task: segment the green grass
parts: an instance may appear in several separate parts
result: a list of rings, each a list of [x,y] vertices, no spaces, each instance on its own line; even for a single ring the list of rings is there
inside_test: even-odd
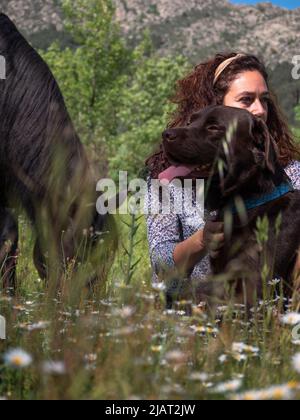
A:
[[[291,327],[283,326],[277,310],[279,303],[269,303],[265,306],[261,316],[257,315],[253,322],[246,322],[242,308],[238,309],[234,317],[230,309],[225,315],[222,325],[217,321],[211,323],[202,309],[194,306],[192,317],[187,317],[180,306],[173,312],[164,312],[164,294],[151,288],[151,274],[144,220],[135,238],[140,244],[133,249],[132,261],[140,260],[129,285],[125,285],[128,255],[120,248],[111,272],[106,296],[85,297],[80,294],[71,304],[66,293],[55,298],[51,297],[44,284],[39,280],[31,259],[33,240],[27,221],[21,220],[20,258],[18,271],[19,285],[17,297],[11,300],[3,292],[0,296],[0,313],[7,318],[8,330],[8,340],[0,342],[0,397],[8,399],[118,399],[138,398],[143,399],[219,399],[233,398],[234,393],[291,383],[283,389],[269,391],[274,398],[282,398],[287,393],[294,392],[288,397],[299,398],[300,392],[295,390],[299,376],[292,366],[292,358],[297,352],[297,346],[292,343]],[[13,348],[20,348],[32,355],[33,363],[22,371],[5,364],[2,357]],[[237,379],[241,381],[238,391],[226,393],[216,387],[220,384]],[[62,362],[57,373],[45,371],[44,362]],[[238,354],[232,346],[236,342],[258,347],[258,351],[245,348]],[[131,230],[122,222],[120,228],[126,249]]]

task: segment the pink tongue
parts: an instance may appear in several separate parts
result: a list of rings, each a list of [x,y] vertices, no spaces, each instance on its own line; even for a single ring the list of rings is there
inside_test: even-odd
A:
[[[170,182],[174,179],[178,177],[184,177],[190,174],[193,170],[197,168],[197,166],[189,165],[191,166],[172,166],[167,169],[159,175],[159,180],[161,181],[166,180]]]

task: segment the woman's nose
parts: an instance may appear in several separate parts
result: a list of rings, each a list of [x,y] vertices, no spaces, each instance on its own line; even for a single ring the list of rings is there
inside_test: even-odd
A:
[[[255,116],[264,120],[268,119],[267,118],[267,112],[265,108],[261,102],[260,101],[256,101],[253,108],[252,113]]]

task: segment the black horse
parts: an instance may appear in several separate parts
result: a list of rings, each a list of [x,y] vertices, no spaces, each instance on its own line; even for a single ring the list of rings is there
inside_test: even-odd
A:
[[[34,259],[37,270],[42,278],[47,278],[52,273],[63,270],[68,262],[83,262],[93,248],[94,254],[92,259],[93,271],[91,277],[95,279],[103,274],[100,258],[104,252],[106,261],[116,245],[116,235],[112,233],[114,223],[110,216],[102,216],[96,213],[96,182],[83,147],[74,128],[58,85],[47,65],[23,37],[9,18],[5,14],[0,14],[0,55],[4,57],[6,78],[0,81],[0,174],[1,178],[0,191],[0,264],[2,277],[5,287],[15,287],[15,276],[18,245],[18,212],[25,210],[33,225],[36,236]]]

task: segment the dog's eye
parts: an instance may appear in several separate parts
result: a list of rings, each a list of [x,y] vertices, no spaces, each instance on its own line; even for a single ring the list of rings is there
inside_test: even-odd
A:
[[[189,126],[195,121],[196,121],[197,118],[190,118],[188,122],[187,121],[187,126]]]
[[[211,124],[209,125],[205,128],[209,131],[214,132],[218,132],[222,130],[222,127],[219,126],[215,124]]]
[[[191,115],[188,121],[187,126],[192,124],[198,120],[200,118],[201,114],[202,113],[195,113]]]

